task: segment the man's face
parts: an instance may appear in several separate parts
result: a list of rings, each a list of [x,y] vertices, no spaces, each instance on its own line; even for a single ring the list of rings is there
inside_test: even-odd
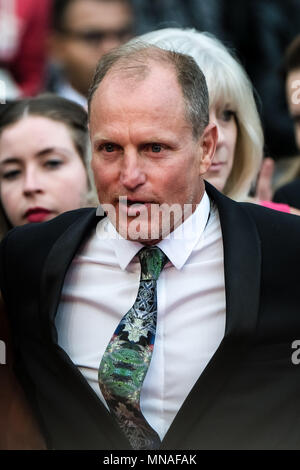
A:
[[[186,120],[183,96],[173,70],[169,67],[154,64],[148,76],[142,81],[111,73],[106,76],[95,93],[91,106],[90,126],[92,149],[92,165],[100,204],[110,204],[114,208],[116,215],[113,222],[118,232],[125,238],[148,244],[156,243],[174,229],[174,225],[179,225],[171,218],[170,227],[167,219],[162,220],[162,213],[158,218],[156,209],[164,203],[167,210],[175,203],[182,211],[185,204],[193,205],[193,211],[202,198],[204,187],[202,177],[210,165],[215,146],[216,136],[216,126],[208,126],[202,136],[197,139],[193,138],[191,123]],[[118,199],[127,197],[127,204]]]
[[[300,150],[300,68],[291,71],[288,75],[286,82],[286,91],[289,110],[294,122],[294,128],[296,143],[299,150]]]
[[[117,0],[108,1],[94,0],[77,0],[69,4],[64,15],[65,21],[64,26],[65,34],[56,34],[53,42],[54,46],[54,55],[63,65],[67,79],[76,90],[86,96],[95,71],[96,66],[102,55],[130,39],[133,22],[132,13],[127,5]]]

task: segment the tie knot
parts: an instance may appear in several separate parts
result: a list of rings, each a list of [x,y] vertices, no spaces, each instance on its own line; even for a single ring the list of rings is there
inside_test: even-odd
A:
[[[168,260],[167,256],[163,252],[161,249],[156,246],[151,247],[146,247],[141,249],[138,254],[141,266],[141,280],[157,280],[161,272]]]

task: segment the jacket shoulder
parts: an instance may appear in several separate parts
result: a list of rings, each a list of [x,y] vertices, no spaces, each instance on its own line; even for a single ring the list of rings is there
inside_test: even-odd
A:
[[[22,273],[40,273],[42,267],[51,249],[58,239],[71,227],[80,223],[84,223],[84,221],[97,215],[95,208],[85,208],[64,213],[49,221],[35,224],[29,224],[11,229],[0,244],[0,288],[4,289],[4,278],[13,280],[16,277],[20,277]]]
[[[5,245],[14,245],[14,249],[18,251],[25,251],[32,247],[37,248],[37,245],[43,245],[44,247],[51,246],[69,226],[83,218],[88,216],[96,210],[92,208],[84,208],[66,212],[49,221],[35,224],[28,224],[16,227],[9,231],[3,240],[0,246]]]
[[[227,221],[231,221],[230,231],[234,229],[234,224],[241,224],[245,222],[245,218],[251,221],[251,225],[256,228],[262,239],[275,239],[278,234],[282,239],[292,240],[297,239],[297,246],[299,246],[300,228],[300,216],[293,215],[268,208],[252,202],[238,202],[233,200],[216,190],[213,186],[206,182],[205,183],[208,194],[215,202],[218,208],[221,218]]]
[[[295,243],[295,247],[299,246],[300,232],[300,216],[290,214],[271,209],[252,203],[239,203],[241,207],[245,210],[255,223],[258,231],[262,239],[267,238],[272,242],[281,241],[282,244],[286,240],[288,245]]]

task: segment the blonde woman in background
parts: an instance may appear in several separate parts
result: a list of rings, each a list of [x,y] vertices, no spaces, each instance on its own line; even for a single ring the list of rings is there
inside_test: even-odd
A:
[[[287,212],[294,212],[294,209],[282,204],[275,204],[268,201],[261,201],[259,197],[252,199],[248,198],[251,186],[256,180],[262,165],[264,138],[260,119],[255,102],[252,85],[243,67],[230,51],[217,39],[211,34],[190,29],[166,28],[142,35],[137,40],[156,45],[162,48],[172,50],[190,55],[194,58],[206,77],[210,101],[210,120],[217,124],[219,137],[214,160],[205,178],[219,190],[229,197],[238,201],[251,201]]]

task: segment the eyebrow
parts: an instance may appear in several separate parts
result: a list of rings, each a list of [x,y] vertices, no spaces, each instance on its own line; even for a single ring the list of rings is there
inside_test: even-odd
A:
[[[43,157],[56,152],[67,156],[71,155],[71,152],[67,149],[65,149],[61,147],[50,147],[43,149],[36,153],[34,157]],[[16,163],[20,163],[21,159],[17,157],[8,157],[1,161],[0,160],[0,165],[11,164]]]

